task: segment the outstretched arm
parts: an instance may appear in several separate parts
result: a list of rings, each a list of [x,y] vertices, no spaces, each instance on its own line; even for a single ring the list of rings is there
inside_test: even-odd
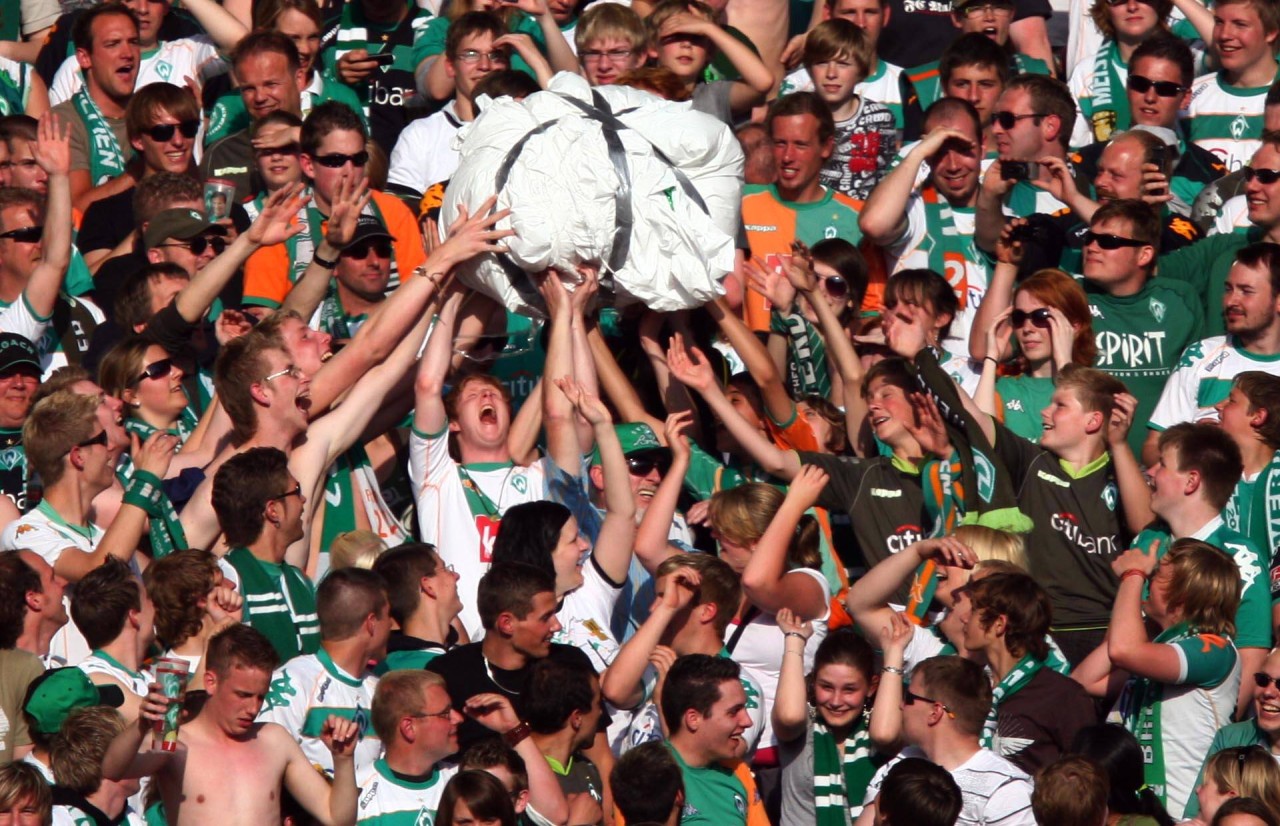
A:
[[[602,676],[601,689],[603,697],[620,709],[634,709],[643,699],[644,690],[642,678],[669,625],[676,616],[695,602],[700,585],[700,575],[691,568],[681,567],[671,574],[655,582],[656,597],[651,613],[628,641],[621,646],[613,662]]]
[[[767,413],[775,422],[786,423],[796,414],[796,408],[783,383],[780,373],[766,349],[736,313],[729,310],[722,297],[705,306],[719,326],[729,343],[742,359],[752,378],[760,388]]]
[[[830,477],[817,466],[805,466],[792,480],[785,499],[757,544],[742,575],[743,590],[750,601],[765,612],[775,613],[787,607],[806,620],[821,617],[827,609],[827,595],[823,586],[813,578],[788,571],[786,557],[801,517],[815,503]]]
[[[812,623],[801,619],[788,608],[784,608],[777,612],[775,619],[779,628],[784,634],[784,649],[779,678],[771,714],[774,732],[780,742],[788,743],[804,736],[809,721],[808,692],[804,661],[804,652],[808,641],[815,632]]]
[[[228,52],[233,49],[248,32],[248,27],[214,0],[183,0],[183,8],[190,12],[204,30],[223,52]]]
[[[912,577],[921,563],[932,560],[944,565],[971,568],[978,562],[977,557],[969,547],[953,537],[941,537],[918,541],[896,554],[891,555],[870,569],[866,574],[851,585],[846,597],[846,609],[860,629],[869,637],[878,634],[891,620],[892,610],[889,606],[890,596]]]
[[[64,129],[60,120],[55,114],[49,113],[40,118],[34,154],[36,160],[48,175],[46,211],[42,236],[42,257],[37,263],[23,292],[31,311],[39,318],[46,319],[51,317],[71,259],[72,231],[72,217],[70,179],[70,125]]]
[[[635,553],[642,566],[652,575],[663,560],[679,552],[668,541],[684,480],[691,463],[691,447],[685,432],[688,428],[692,417],[691,413],[683,412],[670,415],[665,424],[666,441],[672,455],[672,464],[662,479],[641,520],[635,539]]]
[[[448,295],[440,309],[418,368],[415,383],[415,408],[413,428],[422,434],[433,435],[442,432],[448,422],[443,400],[443,389],[453,353],[453,332],[458,311],[463,299],[462,290],[454,289]]]
[[[550,328],[544,365],[544,374],[557,383],[573,376],[572,351],[572,314],[571,299],[557,271],[549,269],[542,276],[539,288],[547,304],[550,317]],[[550,458],[565,472],[576,477],[581,471],[583,449],[578,439],[572,400],[562,392],[548,392],[545,386],[542,394],[543,423],[547,436],[547,447]]]

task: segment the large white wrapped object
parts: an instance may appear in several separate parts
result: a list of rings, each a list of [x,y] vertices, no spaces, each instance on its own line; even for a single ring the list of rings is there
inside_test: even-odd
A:
[[[519,101],[509,98],[482,102],[482,113],[458,132],[455,143],[461,161],[447,188],[439,222],[443,230],[457,217],[460,203],[474,213],[492,193],[498,192],[498,209],[510,208],[513,213],[498,226],[515,229],[506,266],[492,253],[476,257],[458,270],[465,283],[497,299],[515,313],[542,315],[542,302],[526,272],[538,272],[551,265],[571,275],[577,262],[601,262],[602,294],[611,289],[616,306],[639,301],[661,312],[697,307],[723,293],[719,281],[732,270],[741,199],[743,153],[731,129],[715,118],[635,89],[613,86],[591,88],[583,78],[566,73],[556,76],[548,89]]]

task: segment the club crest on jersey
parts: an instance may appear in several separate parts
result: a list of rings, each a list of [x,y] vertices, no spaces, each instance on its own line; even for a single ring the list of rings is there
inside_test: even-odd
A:
[[[1233,121],[1230,128],[1231,133],[1233,140],[1242,140],[1249,127],[1248,118],[1243,114],[1239,114]]]
[[[985,455],[978,451],[973,451],[973,458],[977,481],[978,496],[985,502],[990,503],[994,494],[995,469],[991,462]]]
[[[520,476],[515,476],[512,480],[512,485],[516,490],[522,494],[526,493],[528,483],[525,477],[522,475]]]
[[[1118,491],[1115,483],[1108,483],[1103,490],[1101,496],[1110,511],[1115,511],[1118,497]]]
[[[1149,302],[1149,308],[1153,316],[1157,322],[1162,322],[1164,318],[1166,310],[1166,307],[1164,303],[1152,297]]]

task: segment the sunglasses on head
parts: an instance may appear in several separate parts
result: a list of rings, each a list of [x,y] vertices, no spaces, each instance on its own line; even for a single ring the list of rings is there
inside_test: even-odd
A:
[[[170,141],[173,137],[176,131],[180,131],[183,137],[190,139],[195,137],[199,130],[200,120],[187,120],[177,124],[162,124],[153,126],[147,129],[145,133],[155,142],[162,143]]]
[[[1183,93],[1187,87],[1172,81],[1155,81],[1140,75],[1130,74],[1127,80],[1127,88],[1138,94],[1144,94],[1154,87],[1158,97],[1175,97]]]
[[[1107,233],[1098,233],[1091,230],[1085,232],[1083,236],[1085,244],[1095,243],[1104,250],[1113,250],[1125,247],[1135,247],[1147,246],[1148,242]]]
[[[166,358],[146,365],[141,375],[138,376],[135,383],[148,379],[155,380],[164,378],[170,375],[172,368],[172,359]]]
[[[1034,326],[1040,328],[1049,328],[1051,315],[1049,308],[1040,308],[1029,312],[1015,309],[1011,314],[1011,322],[1014,328],[1020,328],[1029,321]]]
[[[1242,176],[1246,182],[1256,179],[1263,185],[1268,185],[1273,184],[1280,180],[1280,169],[1257,168],[1250,166],[1244,166],[1241,171]]]
[[[341,168],[349,163],[356,167],[364,167],[369,159],[369,154],[366,150],[352,154],[334,153],[323,155],[317,155],[313,158],[316,163],[324,167],[334,169]]]
[[[31,226],[16,229],[0,233],[0,239],[11,239],[23,243],[33,243],[41,240],[43,232],[43,226]]]
[[[630,474],[638,476],[646,476],[657,468],[659,473],[664,475],[670,468],[671,460],[664,456],[641,456],[626,457]]]
[[[1018,115],[1007,111],[1001,111],[993,114],[992,119],[995,124],[1006,130],[1013,129],[1018,121],[1026,119],[1047,117],[1047,115],[1039,113],[1025,114]]]
[[[341,256],[360,260],[367,257],[371,248],[380,258],[390,258],[392,254],[392,246],[390,241],[386,239],[370,239],[365,241],[358,242],[347,247],[342,251]]]

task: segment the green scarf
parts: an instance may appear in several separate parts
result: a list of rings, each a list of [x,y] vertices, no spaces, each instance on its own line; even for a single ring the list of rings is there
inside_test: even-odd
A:
[[[302,222],[303,231],[285,241],[290,264],[289,275],[290,283],[294,285],[298,282],[309,265],[314,255],[315,248],[324,237],[323,227],[327,217],[315,206],[314,195],[305,208],[306,221]],[[385,227],[386,223],[376,200],[371,197],[362,214],[375,215]],[[398,271],[394,254],[391,260],[391,278],[388,284],[388,290],[394,289],[398,284]]]
[[[1044,660],[1038,660],[1027,654],[1017,662],[1011,671],[993,688],[992,703],[983,727],[980,744],[985,748],[992,749],[997,732],[998,710],[1000,702],[1025,687],[1045,664]]]
[[[1228,527],[1243,533],[1263,548],[1264,554],[1270,555],[1280,544],[1280,451],[1277,451],[1252,485],[1246,520],[1241,520],[1237,512],[1235,521],[1239,524],[1229,524],[1234,520],[1227,519]],[[1231,511],[1230,506],[1224,516]],[[1245,506],[1242,501],[1238,506]]]
[[[1136,737],[1142,749],[1145,765],[1145,782],[1165,802],[1166,778],[1161,727],[1161,707],[1164,691],[1164,683],[1149,678],[1133,676],[1127,683],[1120,699],[1119,707],[1124,724]],[[1194,636],[1196,631],[1184,622],[1164,630],[1155,638],[1154,643],[1174,644]]]
[[[350,316],[345,313],[336,284],[331,284],[330,288],[320,305],[319,329],[329,333],[338,341],[350,341],[354,337],[349,325],[349,321],[361,321],[365,319],[366,315]]]
[[[198,424],[198,419],[193,411],[188,407],[184,407],[176,421],[165,432],[179,439],[178,448],[182,447],[190,437]],[[158,430],[140,418],[130,417],[125,422],[125,429],[138,435],[140,441],[144,441]]]
[[[1091,130],[1096,140],[1101,142],[1109,140],[1114,133],[1128,128],[1131,118],[1125,82],[1121,79],[1119,68],[1126,66],[1120,56],[1117,43],[1108,41],[1097,52],[1092,73],[1093,82],[1092,95],[1089,101],[1089,114]]]
[[[125,489],[122,503],[137,506],[149,515],[149,535],[153,559],[160,559],[176,551],[186,550],[188,546],[184,531],[173,504],[164,490],[161,480],[151,473],[140,470],[135,467]]]
[[[30,83],[29,76],[30,68],[26,63],[12,62],[8,71],[4,65],[0,66],[0,115],[19,115],[24,113],[27,97],[29,93]],[[16,77],[11,73],[15,69],[18,73]],[[0,59],[0,64],[6,63]]]
[[[227,562],[233,566],[240,578],[239,589],[245,601],[245,622],[268,637],[284,661],[300,654],[313,653],[319,648],[320,639],[315,597],[311,583],[298,568],[283,562],[277,565],[262,562],[245,548],[235,548],[226,555]],[[269,573],[270,569],[280,570],[280,577],[276,578]]]
[[[787,337],[789,355],[787,378],[794,398],[801,399],[808,395],[819,395],[825,398],[830,395],[831,385],[827,364],[825,342],[821,335],[798,310],[782,311],[775,308],[771,315],[771,331]]]
[[[845,826],[850,819],[850,807],[860,805],[865,792],[878,767],[886,761],[877,758],[872,748],[865,714],[859,718],[854,728],[845,739],[842,759],[835,738],[819,715],[815,714],[813,722],[813,775],[816,822],[817,826]]]
[[[931,186],[924,186],[921,193],[926,219],[925,223],[930,243],[928,252],[929,268],[944,275],[956,294],[960,310],[964,310],[968,303],[967,264],[979,265],[984,263],[985,254],[980,254],[975,245],[973,236],[960,233],[956,228],[953,207]]]
[[[353,480],[354,468],[370,463],[362,445],[355,445],[341,455],[329,468],[324,489],[324,507],[321,526],[321,549],[328,549],[340,534],[354,530],[357,526],[356,508],[362,506],[359,500],[358,489]]]
[[[114,132],[91,97],[86,83],[72,98],[72,103],[83,122],[88,134],[88,149],[91,179],[96,186],[125,173],[126,159]]]

